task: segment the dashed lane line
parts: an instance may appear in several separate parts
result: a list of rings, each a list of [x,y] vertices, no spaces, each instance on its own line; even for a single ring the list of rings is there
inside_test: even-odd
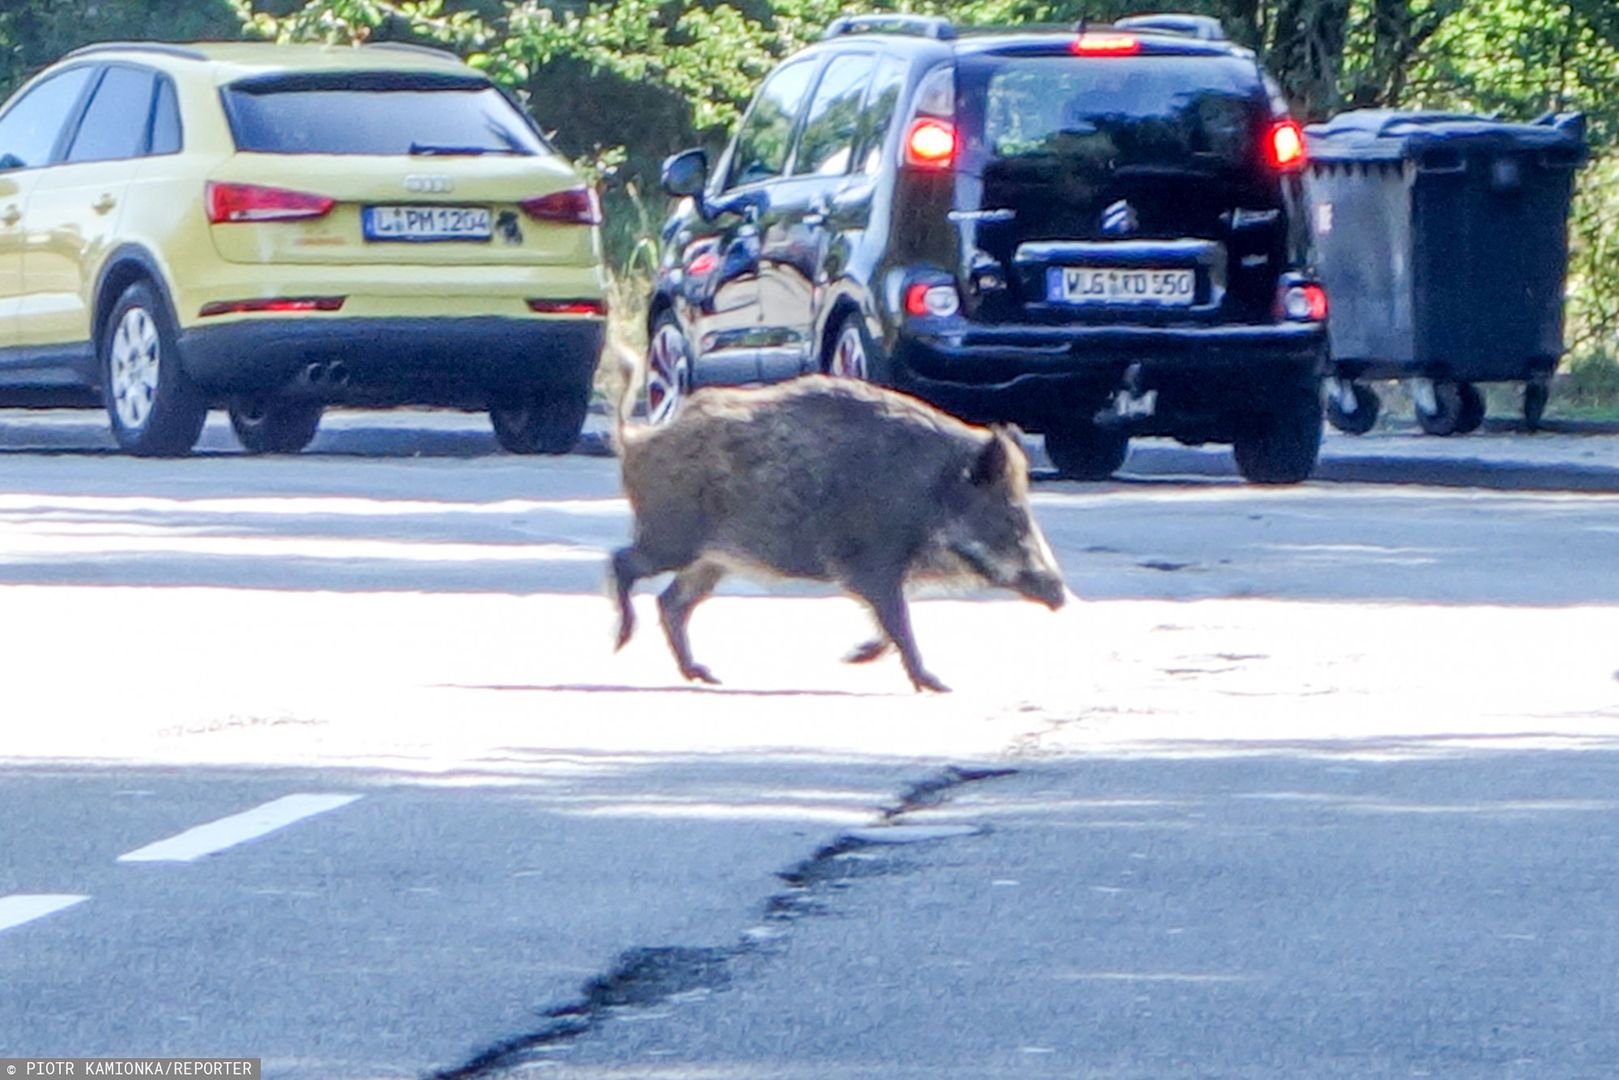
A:
[[[279,798],[246,811],[189,829],[174,836],[142,847],[120,856],[117,861],[121,863],[150,862],[190,862],[271,833],[304,819],[336,809],[358,800],[362,796],[349,794],[294,794]]]
[[[4,931],[73,906],[89,899],[86,895],[63,894],[14,894],[0,898],[0,933]]]

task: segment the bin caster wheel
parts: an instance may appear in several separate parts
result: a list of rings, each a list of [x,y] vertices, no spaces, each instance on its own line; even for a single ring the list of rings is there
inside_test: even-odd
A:
[[[1361,384],[1347,384],[1348,394],[1333,391],[1329,382],[1327,397],[1327,417],[1332,426],[1342,432],[1353,435],[1361,435],[1370,431],[1376,424],[1380,409],[1380,399],[1372,389]]]
[[[1523,415],[1526,430],[1532,432],[1540,430],[1549,395],[1549,386],[1544,381],[1534,380],[1525,384],[1523,398]]]
[[[1446,380],[1432,383],[1432,402],[1434,407],[1431,411],[1423,407],[1422,395],[1418,396],[1416,414],[1419,423],[1425,433],[1438,436],[1446,436],[1469,433],[1477,429],[1484,419],[1485,407],[1483,396],[1473,384]]]

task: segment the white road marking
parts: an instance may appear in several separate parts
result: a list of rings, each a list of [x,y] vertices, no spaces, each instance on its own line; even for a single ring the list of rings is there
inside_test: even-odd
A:
[[[189,862],[263,836],[306,818],[332,810],[356,801],[360,795],[293,794],[277,799],[252,809],[192,828],[167,839],[145,846],[120,856],[118,862]]]
[[[16,894],[0,898],[0,932],[4,931],[75,905],[90,898],[84,895],[60,894]]]

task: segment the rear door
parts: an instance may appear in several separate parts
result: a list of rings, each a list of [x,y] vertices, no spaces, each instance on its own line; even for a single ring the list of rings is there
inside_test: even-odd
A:
[[[966,133],[958,198],[973,219],[971,244],[999,261],[1011,286],[1009,318],[1048,322],[1175,322],[1264,320],[1286,252],[1281,183],[1262,152],[1273,119],[1271,103],[1254,62],[1226,54],[1077,55],[1067,47],[1043,53],[983,54],[963,58],[957,107]]]
[[[0,113],[0,350],[19,344],[19,314],[23,300],[23,253],[25,246],[24,216],[32,191],[39,185],[44,169],[56,159],[67,123],[76,114],[96,68],[87,65],[62,71],[33,85]],[[15,366],[20,360],[9,363],[0,355],[0,366]]]
[[[835,55],[825,64],[807,110],[788,176],[768,184],[768,202],[761,219],[762,246],[760,277],[760,375],[765,382],[799,375],[817,359],[812,331],[820,280],[825,226],[835,197],[849,179],[863,101],[876,64],[875,52],[858,51]]]
[[[103,68],[60,162],[48,168],[33,192],[25,212],[24,297],[20,312],[20,344],[50,349],[91,343],[91,306],[96,274],[115,240],[133,170],[131,162],[148,151],[156,78],[155,71],[116,63]]]

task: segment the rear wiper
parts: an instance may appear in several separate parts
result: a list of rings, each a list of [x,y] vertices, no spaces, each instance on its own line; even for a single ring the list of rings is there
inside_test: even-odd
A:
[[[414,156],[480,156],[488,154],[509,154],[515,152],[509,149],[493,147],[440,145],[411,142],[409,153]]]

